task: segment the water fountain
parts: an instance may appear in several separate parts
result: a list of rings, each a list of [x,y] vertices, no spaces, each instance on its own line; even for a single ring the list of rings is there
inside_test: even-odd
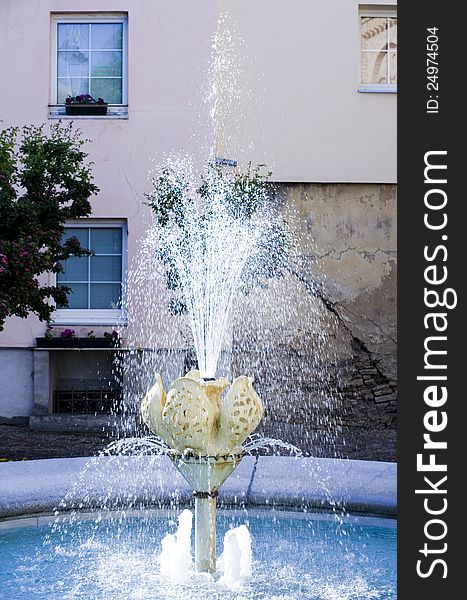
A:
[[[257,170],[241,174],[217,165],[212,154],[200,182],[188,157],[170,156],[156,176],[154,192],[148,196],[156,216],[141,247],[140,261],[129,276],[130,325],[126,333],[129,343],[126,404],[132,424],[137,412],[154,436],[120,439],[94,459],[71,463],[1,465],[6,487],[0,495],[0,515],[13,516],[54,512],[17,523],[7,521],[1,538],[3,555],[0,588],[10,598],[138,598],[189,599],[205,597],[316,600],[393,600],[395,596],[395,521],[344,515],[344,506],[366,513],[395,515],[394,470],[392,465],[344,464],[334,459],[243,456],[268,444],[287,449],[287,444],[278,440],[262,440],[251,435],[263,417],[263,403],[253,387],[252,373],[229,379],[219,376],[222,350],[230,333],[232,311],[240,295],[251,288],[252,281],[272,280],[293,253],[288,229],[270,201],[268,181]],[[160,373],[159,337],[176,338],[176,319],[183,313],[189,325],[199,367],[172,381],[166,393]],[[192,502],[172,464],[193,489],[195,508],[195,571],[191,572],[191,512],[185,509]],[[233,490],[216,515],[217,492],[230,475]],[[216,563],[216,531],[224,536],[224,551]],[[211,96],[213,121],[219,121],[217,98]],[[168,521],[173,528],[178,517],[178,533],[167,534]],[[221,67],[231,72],[231,64],[220,58]],[[290,302],[277,319],[291,310]],[[173,319],[168,317],[164,307],[169,305]],[[246,588],[235,591],[245,579]],[[165,281],[169,292],[161,292]]]
[[[218,375],[223,343],[228,340],[231,315],[241,290],[247,291],[255,273],[261,280],[282,264],[284,235],[279,235],[281,222],[262,199],[264,188],[240,208],[234,201],[235,177],[209,165],[200,196],[179,171],[167,171],[164,180],[175,203],[158,218],[142,248],[142,271],[135,270],[130,306],[141,316],[131,322],[156,336],[160,334],[152,319],[161,308],[160,285],[168,276],[172,292],[163,301],[176,299],[191,327],[199,368],[174,379],[165,392],[161,375],[156,372],[157,352],[133,352],[140,360],[132,372],[146,395],[133,388],[132,417],[136,411],[153,435],[120,440],[111,444],[101,456],[70,465],[66,458],[61,478],[59,458],[51,467],[30,464],[2,465],[7,494],[0,495],[0,516],[5,506],[9,516],[55,510],[55,516],[34,516],[35,526],[0,531],[4,563],[0,583],[7,596],[34,600],[43,592],[45,598],[138,598],[189,600],[206,597],[307,600],[395,600],[395,525],[393,520],[347,516],[346,507],[374,514],[395,514],[394,466],[301,457],[243,456],[270,443],[283,449],[287,443],[255,437],[253,432],[263,417],[263,403],[253,387],[253,377],[241,375],[231,381]],[[191,543],[192,514],[187,508],[195,497],[195,572],[192,568]],[[216,515],[217,493],[222,485],[230,491]],[[216,563],[216,537],[224,540],[223,552]],[[173,528],[178,517],[177,533],[167,533],[168,523]],[[31,492],[23,483],[33,481]],[[184,478],[194,493],[190,497]]]
[[[190,323],[200,370],[192,370],[172,383],[167,394],[164,390],[160,373],[142,402],[141,415],[149,430],[162,439],[170,449],[167,453],[175,466],[192,488],[195,501],[195,569],[202,572],[214,572],[216,568],[216,498],[220,487],[241,461],[244,451],[241,445],[258,426],[264,411],[262,401],[254,390],[252,377],[239,376],[230,384],[225,377],[215,378],[224,335],[229,326],[232,308],[249,261],[257,260],[271,222],[261,211],[267,197],[264,180],[257,171],[250,175],[227,172],[213,163],[208,163],[199,186],[195,187],[190,160],[174,158],[155,181],[155,188],[149,199],[158,216],[154,241],[157,251],[171,278],[181,288],[181,298]],[[240,197],[240,184],[245,189]]]
[[[220,487],[242,459],[244,452],[240,445],[254,430],[260,422],[263,412],[262,402],[252,387],[252,377],[238,376],[222,399],[221,394],[230,383],[225,379],[202,379],[198,371],[192,371],[174,382],[167,395],[163,388],[161,376],[156,376],[157,381],[142,402],[141,411],[143,419],[151,431],[163,439],[171,449],[168,454],[176,467],[192,487],[195,500],[195,569],[204,572],[214,572],[216,567],[216,498]]]

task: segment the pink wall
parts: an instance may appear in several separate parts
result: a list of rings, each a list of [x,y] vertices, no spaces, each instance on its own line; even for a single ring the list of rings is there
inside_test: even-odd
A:
[[[0,116],[3,126],[47,123],[51,97],[51,13],[63,11],[111,11],[128,13],[128,82],[129,116],[126,120],[104,119],[75,119],[75,123],[92,142],[88,147],[89,157],[95,164],[93,171],[100,193],[93,202],[93,218],[128,218],[128,253],[130,260],[144,230],[149,209],[142,204],[144,192],[149,191],[148,172],[160,162],[165,154],[173,150],[190,152],[201,159],[212,142],[207,110],[202,98],[211,49],[211,38],[216,22],[216,2],[193,2],[189,0],[115,0],[111,3],[106,0],[5,0],[0,3],[0,56],[2,60],[2,88],[9,91],[0,95]],[[0,334],[0,346],[33,346],[35,337],[41,335],[46,327],[34,317],[25,320],[13,318],[7,320],[4,332]]]
[[[149,210],[143,205],[144,193],[149,190],[148,173],[172,150],[189,152],[202,161],[213,142],[219,155],[245,162],[269,164],[277,181],[314,182],[396,182],[396,94],[358,93],[360,45],[358,0],[295,0],[290,10],[282,0],[115,0],[4,0],[0,1],[0,53],[2,68],[0,103],[1,126],[47,123],[51,96],[51,67],[52,57],[51,12],[98,11],[128,12],[128,79],[129,119],[76,120],[84,135],[93,141],[88,148],[94,167],[95,182],[102,190],[93,203],[93,218],[126,218],[128,222],[128,255],[131,262],[144,229]],[[232,68],[238,70],[238,88],[226,104],[231,112],[221,118],[214,136],[206,105],[203,101],[212,41],[219,14],[227,12],[234,37]],[[26,320],[10,319],[0,337],[0,346],[32,346],[35,338],[46,328],[33,317]],[[386,0],[376,0],[372,4],[387,5]]]

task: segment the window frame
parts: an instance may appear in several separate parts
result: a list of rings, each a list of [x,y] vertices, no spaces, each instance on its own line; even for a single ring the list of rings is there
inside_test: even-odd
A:
[[[82,221],[70,221],[64,224],[67,229],[78,228],[114,228],[118,227],[122,229],[122,293],[121,308],[117,309],[81,309],[57,308],[52,314],[52,320],[55,325],[118,325],[125,324],[127,320],[127,313],[126,309],[127,299],[127,291],[126,286],[128,271],[128,229],[126,220],[120,219],[108,220],[93,219]],[[59,285],[55,274],[55,285]]]
[[[51,72],[50,91],[49,118],[93,119],[128,118],[128,13],[104,13],[74,12],[72,13],[51,13]],[[78,23],[86,24],[101,23],[122,23],[123,27],[122,36],[122,104],[108,104],[107,115],[95,116],[91,116],[79,115],[70,117],[66,115],[65,104],[57,104],[58,49],[58,24],[76,24]]]
[[[362,52],[361,21],[362,17],[371,17],[380,18],[382,17],[398,19],[397,10],[397,5],[359,5],[358,16],[358,29],[359,51],[359,81],[358,92],[363,93],[397,93],[398,85],[397,83],[388,83],[380,84],[362,83]],[[388,56],[390,53],[388,49]]]

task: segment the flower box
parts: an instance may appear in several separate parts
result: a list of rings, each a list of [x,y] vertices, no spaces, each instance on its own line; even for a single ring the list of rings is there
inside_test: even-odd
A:
[[[79,346],[79,339],[77,338],[68,339],[59,337],[53,338],[36,338],[36,344],[38,348],[74,348]]]
[[[37,348],[94,348],[98,349],[103,348],[111,348],[120,347],[120,340],[105,338],[75,338],[69,339],[57,337],[49,338],[42,337],[40,338],[36,338],[36,342]]]
[[[72,103],[68,103],[70,104],[65,104],[66,114],[70,116],[103,116],[107,114],[108,104],[106,103],[102,104],[92,103],[86,104]]]
[[[120,339],[99,338],[83,338],[79,339],[79,348],[111,348],[120,347]]]

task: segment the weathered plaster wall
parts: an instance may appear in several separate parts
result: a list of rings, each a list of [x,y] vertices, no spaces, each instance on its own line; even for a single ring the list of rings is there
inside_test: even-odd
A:
[[[284,205],[287,220],[299,234],[300,249],[311,262],[310,272],[304,272],[304,276],[310,276],[321,283],[323,295],[330,303],[351,334],[366,345],[373,358],[377,360],[388,375],[394,378],[396,371],[395,359],[396,343],[396,259],[397,255],[396,202],[396,189],[395,185],[359,184],[329,184],[325,185],[287,185],[279,188],[279,195]]]
[[[277,197],[284,215],[297,237],[300,260],[292,262],[287,276],[253,292],[243,300],[248,318],[237,323],[234,336],[234,371],[255,374],[259,389],[267,404],[267,413],[263,425],[264,432],[293,442],[315,454],[337,453],[344,456],[395,459],[396,385],[396,187],[388,184],[297,184],[278,186]]]

